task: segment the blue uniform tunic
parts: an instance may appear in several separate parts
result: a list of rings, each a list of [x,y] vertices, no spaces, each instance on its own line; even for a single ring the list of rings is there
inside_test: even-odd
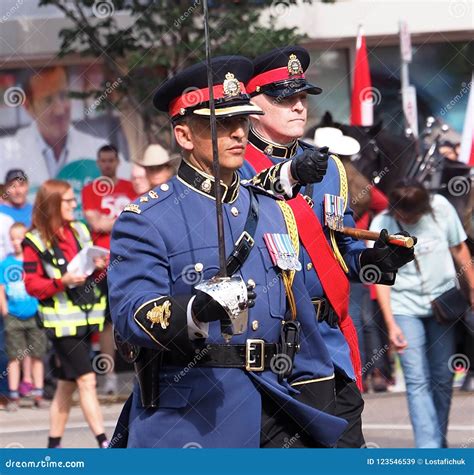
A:
[[[354,380],[355,376],[350,357],[349,347],[340,329],[329,326],[327,322],[323,321],[319,325],[322,336],[337,370],[350,379]],[[324,223],[324,195],[328,194],[340,196],[341,177],[335,160],[331,158],[328,163],[327,173],[321,182],[313,186],[311,197],[314,203],[313,209],[322,226],[328,240],[330,243],[329,228]],[[359,255],[366,248],[363,242],[344,235],[340,233],[336,233],[337,244],[349,270],[348,274],[349,280],[360,281],[359,274],[360,270]],[[318,277],[312,266],[310,258],[304,247],[302,261],[305,284],[311,298],[320,298],[325,296]],[[251,179],[257,172],[247,161],[240,170],[241,176],[246,179]],[[344,216],[344,226],[355,227],[352,211],[347,205]],[[282,159],[266,154],[269,159],[275,164],[279,163]],[[299,143],[293,152],[300,153],[303,149]],[[306,196],[304,187],[300,192]],[[304,144],[305,148],[309,146]]]
[[[113,229],[111,245],[111,263],[108,275],[109,297],[113,322],[118,332],[131,343],[150,348],[158,348],[161,343],[169,347],[166,332],[173,332],[186,346],[190,343],[177,326],[183,326],[183,312],[173,303],[168,329],[162,332],[163,340],[138,324],[135,316],[141,305],[159,297],[191,295],[193,286],[202,278],[208,279],[218,272],[218,259],[215,202],[209,194],[176,177],[165,185],[158,187],[145,198],[139,199],[120,215]],[[236,368],[202,368],[191,364],[186,367],[163,367],[160,376],[160,409],[143,409],[140,402],[139,386],[135,385],[129,411],[125,416],[129,425],[128,447],[182,447],[192,443],[205,447],[258,447],[260,439],[261,411],[261,391],[266,390],[317,442],[332,446],[346,427],[346,421],[317,410],[299,402],[293,396],[299,392],[286,381],[280,382],[272,371],[250,372]],[[231,344],[245,344],[247,339],[262,339],[269,343],[278,343],[280,335],[281,324],[287,310],[286,295],[280,272],[273,265],[263,238],[263,233],[286,233],[286,226],[281,211],[273,198],[258,193],[260,216],[255,236],[255,246],[239,272],[244,280],[253,279],[257,296],[254,307],[249,310],[249,325],[246,334],[232,337]],[[310,298],[306,290],[302,272],[297,272],[294,283],[298,315],[307,330],[301,340],[302,350],[311,353],[310,363],[296,368],[292,377],[298,379],[300,370],[306,378],[330,378],[334,371],[332,361],[319,332]],[[232,190],[225,190],[223,207],[227,255],[244,229],[250,202],[248,188],[239,185]],[[219,322],[210,322],[208,338],[203,343],[224,344]],[[179,351],[179,345],[172,343],[172,351]]]

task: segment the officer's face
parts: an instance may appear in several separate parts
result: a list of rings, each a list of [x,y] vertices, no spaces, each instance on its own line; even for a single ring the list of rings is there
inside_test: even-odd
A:
[[[282,144],[285,144],[303,136],[307,118],[307,92],[302,92],[286,98],[271,97],[264,94],[260,94],[252,98],[252,102],[261,108],[266,114],[252,117],[252,123],[259,134],[271,141]]]
[[[248,116],[237,116],[239,117],[217,119],[217,132],[219,161],[223,175],[229,174],[243,166],[249,126],[249,121]],[[209,118],[194,118],[182,125],[175,126],[175,135],[178,143],[190,156],[190,160],[196,164],[205,172],[212,175],[212,144]]]

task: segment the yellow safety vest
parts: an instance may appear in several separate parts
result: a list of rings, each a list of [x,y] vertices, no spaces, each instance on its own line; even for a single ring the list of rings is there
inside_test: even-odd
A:
[[[93,292],[97,301],[92,305],[91,309],[86,311],[79,306],[73,303],[65,291],[59,292],[53,296],[47,299],[39,301],[39,305],[38,312],[45,328],[53,331],[56,338],[77,335],[79,327],[96,326],[100,332],[103,330],[104,322],[104,313],[106,306],[106,298],[99,291],[96,285],[90,284],[90,292]],[[45,245],[38,231],[33,229],[25,235],[41,255],[46,252],[50,253],[54,263],[56,259],[51,250],[49,244]],[[92,244],[90,234],[87,228],[83,223],[77,221],[70,224],[80,245],[81,249],[85,246]],[[61,272],[59,268],[53,265],[45,259],[41,259],[45,271],[48,277],[55,279],[61,279]]]

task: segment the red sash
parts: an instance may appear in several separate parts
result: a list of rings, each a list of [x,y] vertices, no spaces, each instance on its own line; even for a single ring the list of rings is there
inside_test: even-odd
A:
[[[350,287],[347,277],[337,261],[327,240],[320,222],[312,209],[302,195],[298,193],[298,196],[288,202],[293,211],[298,227],[299,235],[302,243],[308,253],[326,296],[338,316],[340,328],[349,346],[351,359],[356,377],[358,387],[362,392],[361,369],[361,363],[356,329],[348,312]],[[257,173],[273,165],[270,159],[250,143],[246,151],[246,159],[253,167]]]

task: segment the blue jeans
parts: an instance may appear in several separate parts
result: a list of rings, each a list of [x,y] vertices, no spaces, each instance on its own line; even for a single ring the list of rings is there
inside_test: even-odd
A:
[[[446,438],[452,394],[453,371],[449,364],[449,359],[455,352],[455,326],[439,325],[432,316],[428,317],[406,316],[395,315],[396,322],[404,333],[408,346],[400,356],[401,364],[405,380],[410,417],[414,431],[416,447],[421,448],[441,448],[447,446]]]

